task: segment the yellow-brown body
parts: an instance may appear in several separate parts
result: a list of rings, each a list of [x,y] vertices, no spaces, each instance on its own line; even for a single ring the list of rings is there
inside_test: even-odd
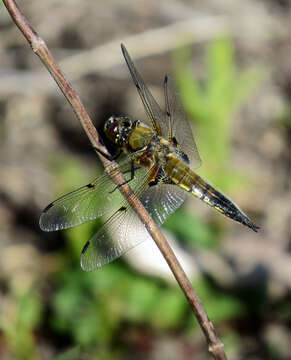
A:
[[[159,135],[159,131],[155,131],[139,121],[133,121],[126,117],[111,117],[105,127],[105,131],[108,137],[126,153],[129,155],[133,164],[133,169],[141,166],[150,169],[148,181],[149,186],[167,184],[171,184],[177,186],[190,193],[221,213],[249,227],[255,231],[259,228],[250,221],[246,215],[228,198],[209,184],[191,169],[187,155],[180,150],[179,146],[174,139],[166,139]]]
[[[150,175],[149,183],[155,185],[158,183],[171,183],[190,193],[201,200],[208,205],[212,207],[222,214],[246,225],[256,231],[256,227],[238,207],[238,206],[208,183],[192,170],[185,160],[178,148],[171,142],[157,135],[149,128],[145,125],[137,125],[130,135],[126,151],[134,153],[133,157],[136,164],[149,168],[154,167]]]

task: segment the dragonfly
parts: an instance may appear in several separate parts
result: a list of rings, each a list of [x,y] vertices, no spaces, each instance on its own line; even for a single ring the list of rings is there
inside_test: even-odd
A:
[[[180,207],[189,192],[220,213],[244,225],[257,232],[259,227],[252,222],[235,203],[203,179],[194,170],[200,167],[201,161],[193,135],[173,80],[165,75],[164,82],[165,112],[161,109],[141,77],[124,45],[121,43],[121,49],[132,78],[144,107],[147,117],[142,121],[126,116],[112,116],[105,122],[104,131],[107,137],[116,147],[117,151],[115,157],[119,159],[120,169],[123,173],[126,180],[156,223],[161,226],[170,215]],[[100,217],[106,219],[100,229],[86,243],[81,253],[81,268],[86,271],[92,271],[112,261],[142,242],[148,239],[149,235],[145,227],[112,181],[110,176],[114,175],[115,168],[110,174],[105,173],[90,183],[54,201],[45,208],[40,217],[40,228],[45,231],[54,231],[70,228]]]

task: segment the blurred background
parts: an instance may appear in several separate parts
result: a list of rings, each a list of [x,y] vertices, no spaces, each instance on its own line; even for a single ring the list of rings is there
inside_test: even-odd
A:
[[[100,128],[110,115],[129,115],[142,120],[145,114],[120,50],[120,42],[124,43],[154,95],[163,107],[162,81],[166,73],[175,77],[188,116],[191,121],[203,164],[198,172],[234,200],[262,228],[258,234],[220,215],[192,197],[165,224],[165,232],[174,247],[220,336],[230,359],[291,359],[291,206],[290,180],[291,94],[291,1],[287,0],[211,0],[206,2],[183,0],[140,1],[28,0],[18,2],[30,22],[43,38],[80,96],[96,127]],[[0,10],[0,353],[1,359],[194,359],[210,359],[204,337],[183,296],[154,245],[149,242],[135,249],[126,256],[92,273],[84,273],[79,266],[80,250],[99,225],[93,222],[68,231],[49,233],[40,232],[38,221],[42,209],[54,199],[89,182],[103,170],[83,131],[63,96],[10,18],[2,4]]]

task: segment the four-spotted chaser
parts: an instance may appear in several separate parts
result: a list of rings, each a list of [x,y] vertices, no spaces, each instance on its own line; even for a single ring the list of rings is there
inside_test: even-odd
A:
[[[160,225],[183,203],[187,192],[192,194],[222,214],[249,227],[255,231],[259,229],[233,202],[200,177],[193,169],[198,168],[202,163],[189,125],[177,94],[172,80],[166,76],[164,81],[165,111],[161,109],[148,89],[132,61],[125,47],[121,45],[122,51],[133,80],[143,104],[147,115],[143,122],[124,116],[117,117],[113,116],[106,121],[104,131],[106,135],[116,146],[120,153],[124,154],[125,160],[120,160],[120,168],[134,192],[140,199],[154,220]],[[127,251],[149,237],[144,226],[113,183],[108,175],[104,174],[96,179],[91,183],[56,200],[45,208],[40,218],[40,228],[45,231],[52,231],[69,228],[97,218],[103,216],[107,217],[107,221],[84,246],[81,256],[81,265],[84,270],[88,271],[96,269],[120,256]]]

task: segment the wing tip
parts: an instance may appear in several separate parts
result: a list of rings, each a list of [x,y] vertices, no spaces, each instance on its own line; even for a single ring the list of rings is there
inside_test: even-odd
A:
[[[47,226],[47,221],[45,221],[45,217],[48,211],[52,208],[53,204],[53,202],[49,204],[48,204],[42,212],[42,213],[39,219],[39,226],[42,231],[49,232],[53,230],[51,227]]]
[[[248,227],[253,230],[253,231],[257,233],[260,229],[260,226],[257,225],[250,220],[247,216],[243,214],[242,218],[240,222],[244,225]]]
[[[61,230],[56,226],[54,226],[44,219],[43,216],[44,215],[43,213],[40,217],[39,222],[39,226],[42,231],[47,232],[51,232]]]
[[[39,220],[39,226],[42,231],[46,231],[48,230],[44,227],[42,219],[42,215]]]
[[[88,255],[87,250],[89,247],[91,243],[91,240],[88,240],[85,244],[82,250],[81,254],[80,265],[83,271],[88,272],[92,272],[92,271],[100,269],[106,262],[99,261],[95,261],[94,256],[92,259],[92,253]]]
[[[43,211],[39,219],[39,226],[42,231],[49,232],[53,230],[48,226],[48,225],[47,221],[45,219],[46,211],[44,211],[49,209],[49,206],[47,206]]]

